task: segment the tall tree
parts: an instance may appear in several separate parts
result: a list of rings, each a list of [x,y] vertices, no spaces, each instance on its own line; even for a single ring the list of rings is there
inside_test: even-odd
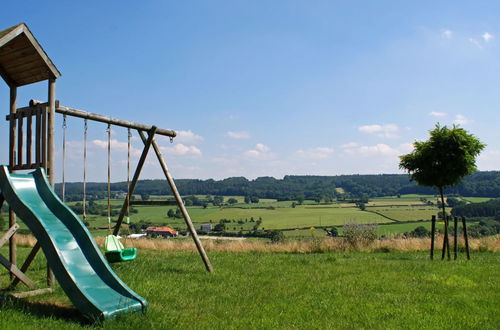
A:
[[[442,209],[445,225],[445,244],[448,249],[449,256],[448,227],[448,222],[445,215],[444,188],[459,184],[462,178],[477,171],[476,163],[476,158],[484,148],[485,146],[478,138],[468,132],[464,129],[454,125],[450,128],[437,124],[434,129],[430,131],[430,138],[426,141],[417,141],[413,143],[414,148],[413,152],[400,157],[400,162],[399,167],[407,171],[410,175],[411,180],[416,181],[419,185],[436,187],[440,193]],[[443,247],[443,258],[445,249]]]

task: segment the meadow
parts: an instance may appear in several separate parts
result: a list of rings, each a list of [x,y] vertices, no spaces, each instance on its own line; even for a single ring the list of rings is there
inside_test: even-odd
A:
[[[308,228],[330,228],[334,226],[341,228],[347,222],[379,224],[379,235],[395,235],[410,231],[421,225],[429,227],[429,220],[439,211],[435,205],[429,205],[421,199],[433,201],[436,196],[428,195],[404,195],[375,198],[371,199],[363,211],[354,204],[342,201],[330,203],[320,203],[310,200],[304,200],[301,205],[291,201],[279,201],[271,199],[261,199],[258,203],[244,204],[244,196],[224,196],[225,201],[234,198],[238,202],[232,205],[214,206],[210,204],[205,208],[198,206],[189,206],[188,211],[196,228],[200,228],[201,224],[208,223],[217,224],[220,220],[225,219],[229,221],[226,226],[226,232],[248,232],[253,230],[257,220],[261,220],[259,230],[282,230],[287,237],[298,237],[321,236],[325,234],[323,230],[311,234]],[[182,218],[167,218],[167,211],[176,207],[148,206],[135,206],[137,213],[131,215],[131,223],[149,223],[170,226],[183,231],[186,227]],[[100,215],[89,215],[87,219],[90,228],[95,235],[101,236],[107,234],[107,218]],[[115,199],[110,203],[117,208],[122,205],[123,200]],[[150,199],[165,199],[170,196],[151,196]],[[105,205],[106,200],[96,202]],[[196,196],[201,199],[205,196]]]
[[[37,329],[43,328],[58,329],[102,328],[107,329],[159,329],[204,328],[231,329],[244,328],[315,329],[359,328],[382,329],[421,328],[496,329],[500,321],[498,310],[500,304],[498,266],[500,259],[498,253],[474,251],[472,260],[446,261],[429,261],[426,252],[345,252],[309,253],[209,252],[215,270],[213,274],[206,273],[198,256],[194,252],[178,251],[153,251],[141,250],[138,259],[132,262],[112,265],[117,274],[133,289],[148,300],[149,306],[146,315],[136,314],[128,315],[100,324],[88,324],[72,306],[60,288],[56,287],[55,292],[22,300],[1,300],[0,328]],[[30,273],[43,286],[45,267],[44,256],[39,254]],[[0,284],[7,284],[8,276],[4,271],[0,276]],[[20,247],[19,253],[24,256],[28,249]]]

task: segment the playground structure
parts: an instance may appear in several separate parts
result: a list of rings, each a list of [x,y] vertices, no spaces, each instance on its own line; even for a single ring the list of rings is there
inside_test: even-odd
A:
[[[0,240],[0,247],[9,240],[9,259],[0,255],[0,263],[10,271],[12,282],[6,291],[12,291],[20,281],[33,290],[12,295],[19,298],[51,291],[54,284],[54,276],[74,304],[84,315],[94,318],[109,318],[121,313],[144,309],[146,305],[145,300],[133,292],[114,274],[82,222],[54,193],[55,153],[55,115],[59,114],[107,124],[109,129],[110,125],[136,130],[144,146],[112,234],[117,236],[130,205],[140,205],[142,201],[130,201],[148,153],[152,147],[176,201],[164,201],[162,205],[176,205],[180,210],[207,270],[213,272],[212,266],[197,234],[160,149],[155,140],[155,134],[174,138],[177,134],[173,131],[105,116],[59,105],[55,97],[56,79],[60,77],[60,73],[26,25],[22,23],[0,32],[0,74],[10,89],[9,120],[9,167],[0,167],[0,208],[5,199],[9,205],[9,229]],[[22,219],[34,234],[37,242],[20,269],[17,265],[16,232],[19,228],[15,215]],[[17,108],[17,88],[39,82],[48,80],[48,102],[31,100],[28,107]],[[35,290],[36,285],[26,274],[27,270],[41,248],[47,258],[47,288]],[[16,171],[36,170],[27,174],[18,174]]]

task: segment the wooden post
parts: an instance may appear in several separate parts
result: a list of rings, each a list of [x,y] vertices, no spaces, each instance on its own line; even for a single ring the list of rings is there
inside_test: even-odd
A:
[[[56,79],[51,77],[48,81],[48,114],[47,145],[47,168],[46,168],[50,183],[53,189],[54,187],[54,171],[55,163],[54,158],[55,140],[54,135],[55,137],[55,95]],[[47,265],[47,283],[51,288],[54,284],[55,279],[53,273],[48,264]]]
[[[119,232],[124,217],[128,207],[130,198],[134,191],[144,164],[146,159],[152,143],[154,139],[155,131],[156,133],[157,127],[153,125],[152,127],[148,134],[149,134],[147,141],[145,141],[145,145],[140,158],[137,166],[132,180],[130,184],[128,192],[121,210],[119,216],[118,220],[113,232],[113,235],[117,236]]]
[[[469,245],[468,236],[467,232],[466,221],[465,217],[462,217],[463,232],[464,236],[466,249],[467,259],[470,260],[470,254]]]
[[[14,172],[13,168],[14,168],[16,160],[16,120],[15,118],[17,98],[17,87],[10,87],[10,125],[9,148],[9,163],[10,171]],[[9,242],[9,261],[11,265],[16,265],[17,256],[16,243],[16,239],[15,234],[10,237]],[[13,210],[9,206],[9,227],[12,227],[16,225],[16,216]],[[15,278],[11,273],[11,279]]]
[[[458,256],[458,217],[455,216],[454,219],[454,260],[457,260]]]
[[[191,220],[187,210],[184,205],[181,197],[177,189],[174,181],[169,171],[165,161],[157,144],[155,140],[152,140],[152,145],[155,152],[159,161],[165,176],[177,202],[177,204],[183,215],[184,219],[197,248],[200,255],[203,261],[208,272],[213,272],[213,268],[194,227]],[[143,132],[139,131],[140,136],[144,143],[148,142]]]
[[[448,260],[451,260],[450,248],[449,241],[448,233],[449,221],[449,217],[444,216],[444,235],[443,242],[442,259],[446,258],[445,257],[445,253],[447,253]]]
[[[432,216],[431,225],[431,244],[430,255],[430,259],[433,260],[434,254],[435,233],[436,221],[436,216],[434,215]]]

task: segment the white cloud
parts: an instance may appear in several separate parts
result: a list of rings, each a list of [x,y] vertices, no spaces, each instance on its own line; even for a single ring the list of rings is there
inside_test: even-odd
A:
[[[447,113],[443,112],[439,112],[433,111],[429,113],[430,116],[437,117],[443,117],[447,116]]]
[[[255,149],[252,149],[245,152],[244,153],[245,156],[250,158],[257,159],[269,159],[274,158],[274,153],[270,152],[270,148],[263,144],[260,143],[256,144]]]
[[[343,143],[340,147],[343,149],[348,148],[353,148],[359,146],[359,143],[355,142],[349,142],[344,144]]]
[[[269,147],[263,144],[259,143],[257,144],[256,145],[256,149],[261,152],[267,152],[271,149]]]
[[[399,149],[400,153],[408,153],[412,152],[414,148],[413,143],[404,143],[399,145]]]
[[[358,127],[359,131],[364,133],[373,134],[380,137],[391,138],[397,137],[398,135],[396,134],[399,130],[398,126],[394,124],[390,124],[382,125],[374,124],[376,125],[365,125]]]
[[[117,151],[120,152],[126,153],[127,152],[128,144],[127,142],[118,141],[117,139],[111,139],[111,151],[112,153]],[[107,140],[103,140],[95,139],[96,140],[92,140],[91,145],[92,145],[99,148],[106,149],[107,149],[108,145],[108,141]],[[134,148],[131,144],[131,150],[130,152],[132,157],[137,157],[142,153],[142,149],[138,149]]]
[[[447,39],[451,39],[453,35],[453,31],[452,31],[448,29],[445,29],[441,31],[441,34],[442,38]]]
[[[489,42],[490,40],[494,38],[495,37],[491,34],[487,32],[485,32],[482,36],[482,37],[485,42]]]
[[[354,148],[344,149],[344,153],[351,155],[362,156],[374,156],[378,155],[387,156],[395,156],[401,154],[400,150],[393,148],[385,144],[377,144],[372,146],[361,146]]]
[[[201,150],[198,148],[194,146],[190,146],[179,143],[174,145],[170,147],[161,147],[161,150],[171,155],[181,156],[190,155],[197,156],[201,156],[202,154]]]
[[[226,133],[226,137],[227,136],[233,139],[246,139],[250,138],[250,134],[248,132],[244,131],[230,131]]]
[[[301,149],[296,151],[296,155],[301,158],[312,159],[323,159],[328,158],[330,154],[332,154],[334,150],[332,148],[324,147],[317,147],[315,148],[307,149],[305,150]]]
[[[465,117],[465,116],[461,114],[457,114],[455,117],[454,124],[461,125],[466,125],[471,122],[470,120]]]
[[[181,131],[176,131],[177,135],[175,139],[176,142],[183,143],[198,143],[204,140],[203,137],[194,133],[190,130],[179,130]]]

